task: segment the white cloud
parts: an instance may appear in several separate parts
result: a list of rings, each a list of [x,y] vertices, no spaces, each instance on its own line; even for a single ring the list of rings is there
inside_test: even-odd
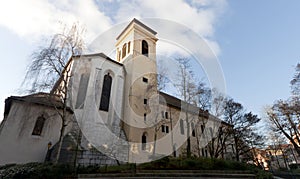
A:
[[[27,41],[32,42],[41,38],[41,36],[46,36],[57,32],[61,22],[67,25],[77,21],[87,28],[87,41],[93,40],[98,35],[113,25],[120,22],[129,21],[134,17],[139,18],[145,18],[150,17],[168,19],[184,25],[190,28],[205,39],[205,40],[213,49],[216,54],[220,54],[220,49],[218,44],[214,39],[214,35],[216,24],[227,5],[226,0],[153,0],[149,1],[137,0],[48,0],[4,0],[0,2],[0,28],[4,27]],[[169,55],[172,50],[178,51],[177,53],[185,55],[187,51],[184,51],[176,45],[170,43],[163,45],[163,39],[158,45],[161,55]],[[26,57],[20,56],[20,58],[14,59],[18,64],[24,58],[23,64]],[[0,114],[3,114],[3,108],[0,107]],[[178,34],[177,31],[172,34]],[[167,54],[162,53],[167,51]],[[10,53],[15,53],[15,49],[14,51]]]
[[[214,36],[215,24],[226,7],[226,0],[154,0],[150,1],[136,0],[123,1],[115,0],[96,1],[90,0],[28,0],[24,1],[18,0],[10,0],[2,3],[0,7],[0,25],[5,26],[20,36],[30,40],[39,38],[43,35],[47,35],[56,32],[59,27],[61,22],[68,25],[77,21],[87,29],[87,42],[91,41],[94,37],[110,27],[115,23],[130,21],[133,17],[140,18],[153,17],[171,20],[184,25],[188,27],[204,38],[218,55],[220,51],[219,44],[212,40]]]
[[[51,1],[43,0],[35,1],[37,0],[28,0],[24,1],[16,0],[9,0],[1,4],[0,9],[0,25],[4,26],[8,28],[20,36],[26,38],[26,39],[39,38],[43,35],[47,35],[56,32],[60,25],[60,21],[64,24],[69,25],[75,22],[78,22],[87,28],[88,33],[86,38],[92,38],[92,36],[97,34],[107,29],[111,26],[110,18],[105,16],[102,12],[98,11],[96,4],[91,0],[55,0]]]
[[[191,29],[199,35],[204,38],[208,45],[212,48],[216,55],[220,54],[220,49],[217,42],[211,39],[214,39],[215,26],[220,16],[225,10],[227,5],[226,0],[189,0],[185,1],[181,0],[153,0],[149,1],[137,0],[133,0],[129,1],[124,1],[120,2],[120,6],[115,18],[114,19],[118,22],[123,21],[130,21],[133,17],[142,18],[149,17],[154,18],[158,18],[170,20],[182,24]]]
[[[120,2],[120,7],[118,12],[115,18],[118,21],[124,21],[129,20],[133,17],[153,17],[166,19],[174,21],[185,25],[189,27],[199,34],[203,36],[212,36],[214,32],[214,26],[220,14],[226,7],[226,0],[194,0],[189,3],[187,1],[179,0],[153,0],[149,1],[137,0],[133,0],[129,1],[124,1]]]

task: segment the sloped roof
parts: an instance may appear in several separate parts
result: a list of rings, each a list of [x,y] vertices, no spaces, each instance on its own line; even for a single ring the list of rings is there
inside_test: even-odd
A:
[[[159,93],[160,95],[160,103],[162,103],[166,102],[167,104],[168,105],[174,107],[178,109],[180,109],[184,108],[185,104],[187,104],[187,103],[178,98],[175,97],[160,91]],[[191,103],[188,107],[188,111],[192,113],[197,114],[201,117],[208,118],[219,121],[223,122],[221,123],[229,126],[233,126],[227,123],[215,116],[211,114],[206,110],[202,110],[202,109],[192,104]]]
[[[118,36],[116,39],[117,40],[121,37],[132,24],[135,23],[139,25],[145,29],[147,30],[154,35],[155,35],[158,33],[152,29],[141,22],[135,18],[125,27],[125,28]]]
[[[102,52],[100,53],[88,54],[84,54],[76,56],[72,56],[75,58],[86,57],[91,57],[98,56],[103,57],[103,58],[112,62],[121,66],[123,66],[123,64],[118,62],[118,61],[112,59],[103,53]]]
[[[54,107],[54,106],[61,109],[62,107],[63,109],[63,104],[58,96],[54,95],[51,95],[48,93],[39,92],[41,93],[37,93],[25,96],[12,96],[8,97],[5,101],[5,106],[4,115],[7,115],[9,112],[12,102],[13,101],[18,101],[30,103],[47,106],[50,107]],[[69,112],[73,113],[73,111],[69,108],[67,108]]]
[[[175,107],[179,109],[182,109],[187,103],[175,97],[160,91],[161,92],[159,92],[162,98],[160,98],[160,102],[162,103],[165,101],[169,105]],[[187,107],[189,108],[189,112],[196,113],[203,116],[204,117],[208,117],[208,111],[205,111],[194,105],[191,104]]]

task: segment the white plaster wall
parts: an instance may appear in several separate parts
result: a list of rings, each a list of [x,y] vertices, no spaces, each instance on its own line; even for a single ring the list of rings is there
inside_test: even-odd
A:
[[[79,70],[74,69],[72,78],[72,88],[74,100],[73,98],[73,108],[78,94],[81,73],[85,73],[87,70],[90,75],[83,108],[76,109],[74,108],[77,120],[82,128],[87,139],[84,143],[88,144],[89,142],[95,145],[105,143],[104,141],[98,141],[102,138],[96,135],[106,135],[101,133],[101,131],[104,131],[104,128],[109,128],[113,132],[120,132],[120,121],[123,117],[123,107],[124,71],[123,66],[115,63],[100,56],[96,54],[94,55],[84,56],[74,61],[74,67],[78,68]],[[100,103],[104,77],[109,71],[112,81],[109,109],[108,112],[106,111],[99,110]],[[114,131],[114,129],[118,129],[118,131]],[[101,120],[97,118],[101,117]],[[89,70],[83,69],[85,68]],[[97,111],[90,111],[95,110]]]
[[[75,61],[77,69],[80,66],[86,67],[82,69],[80,67],[78,73],[73,75],[72,86],[74,99],[73,104],[77,103],[76,102],[76,97],[78,93],[79,88],[79,84],[81,73],[86,73],[87,71],[90,75],[87,90],[86,96],[93,96],[98,109],[100,104],[104,76],[109,72],[112,78],[112,82],[110,99],[109,112],[99,110],[99,113],[106,123],[113,124],[114,112],[117,112],[122,118],[122,108],[124,81],[124,73],[123,66],[117,64],[108,60],[107,60],[100,56],[95,55],[90,57],[84,57],[80,59]],[[90,101],[85,100],[85,104],[89,105]]]
[[[54,145],[58,141],[60,132],[61,121],[57,113],[54,109],[40,105],[38,105],[16,101],[12,103],[10,111],[2,129],[0,132],[0,165],[11,163],[13,163],[44,162],[48,147],[47,146],[50,141]],[[37,118],[43,114],[46,119],[43,128],[41,136],[37,136],[31,135]],[[68,126],[66,131],[68,131],[71,126]]]

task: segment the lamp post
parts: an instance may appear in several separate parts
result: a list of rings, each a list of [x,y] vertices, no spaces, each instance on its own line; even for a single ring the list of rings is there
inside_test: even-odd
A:
[[[50,141],[48,144],[48,152],[50,148],[51,148],[52,144]]]

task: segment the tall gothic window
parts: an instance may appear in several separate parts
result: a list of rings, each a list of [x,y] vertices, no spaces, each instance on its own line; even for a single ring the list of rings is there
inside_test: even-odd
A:
[[[45,117],[44,119],[43,115],[39,117],[38,117],[35,124],[32,134],[33,135],[35,135],[40,136],[42,132],[45,121]]]
[[[148,47],[148,44],[144,39],[142,42],[142,54],[148,57],[148,49],[149,51]]]
[[[142,150],[146,150],[147,137],[145,132],[144,134],[143,132],[142,139]]]
[[[210,136],[213,137],[213,131],[212,127],[209,127]]]
[[[183,136],[184,134],[184,122],[181,118],[180,120],[180,131]]]
[[[165,125],[161,125],[162,132],[165,132]]]
[[[201,130],[202,134],[204,131],[204,127],[205,126],[201,125]]]
[[[75,108],[78,109],[78,108],[82,109],[84,105],[84,100],[85,102],[86,95],[89,79],[90,74],[86,73],[81,75],[79,85],[77,97]]]
[[[99,109],[104,111],[108,111],[109,107],[110,95],[111,92],[112,78],[109,73],[105,75],[104,78],[102,90],[100,105]]]
[[[196,135],[195,130],[195,126],[193,122],[191,123],[192,129],[192,136],[195,137]]]

